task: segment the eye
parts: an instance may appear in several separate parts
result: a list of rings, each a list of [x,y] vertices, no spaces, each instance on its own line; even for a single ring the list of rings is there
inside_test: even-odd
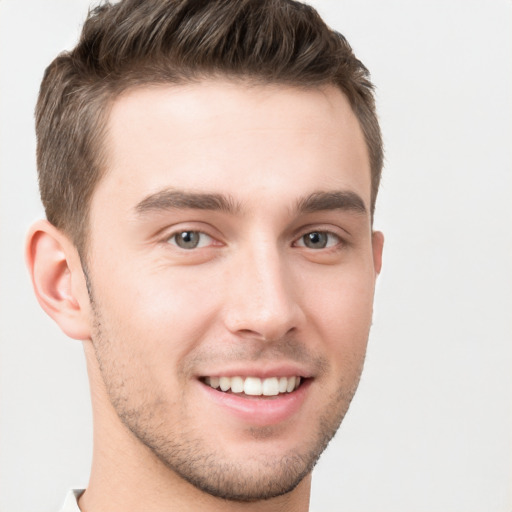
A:
[[[323,249],[333,247],[339,244],[341,240],[338,236],[332,233],[324,231],[312,231],[302,236],[296,243],[297,246],[302,247],[306,247],[312,249]]]
[[[198,231],[192,231],[184,230],[186,231],[181,231],[174,234],[168,239],[168,242],[182,249],[192,249],[201,248],[210,245],[212,242],[212,238],[208,235],[202,232]]]

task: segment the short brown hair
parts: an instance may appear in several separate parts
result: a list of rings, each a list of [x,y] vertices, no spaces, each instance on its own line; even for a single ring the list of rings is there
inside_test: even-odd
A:
[[[36,108],[37,158],[41,196],[48,220],[69,235],[79,250],[85,247],[89,205],[95,187],[105,171],[105,149],[102,144],[110,107],[119,94],[129,88],[147,84],[171,83],[180,84],[220,76],[254,82],[310,87],[334,84],[345,93],[359,121],[367,143],[372,175],[371,210],[373,216],[383,161],[382,141],[374,103],[373,90],[368,71],[355,56],[345,37],[327,27],[313,7],[293,0],[124,0],[115,4],[104,3],[90,11],[77,46],[71,51],[60,54],[45,71]]]

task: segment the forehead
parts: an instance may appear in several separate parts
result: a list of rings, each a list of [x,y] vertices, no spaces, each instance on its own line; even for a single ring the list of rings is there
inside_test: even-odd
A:
[[[234,196],[239,203],[250,202],[255,197],[271,197],[282,202],[315,190],[348,189],[361,195],[368,209],[370,197],[370,168],[365,141],[358,121],[343,93],[333,86],[304,89],[279,85],[255,85],[219,80],[209,80],[200,83],[181,85],[162,85],[130,90],[115,101],[108,120],[106,145],[107,171],[93,198],[93,206],[105,200],[111,202],[114,190],[119,208],[130,208],[146,195],[170,187],[194,191],[202,190]]]

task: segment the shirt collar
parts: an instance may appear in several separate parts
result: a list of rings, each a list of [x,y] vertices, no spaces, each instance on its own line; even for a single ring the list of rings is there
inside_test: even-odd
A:
[[[80,512],[78,505],[78,499],[85,489],[73,489],[68,492],[63,505],[60,512]]]

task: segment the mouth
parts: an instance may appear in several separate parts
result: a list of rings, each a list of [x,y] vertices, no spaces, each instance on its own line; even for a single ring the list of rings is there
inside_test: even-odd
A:
[[[303,384],[305,379],[300,376],[277,376],[264,378],[260,378],[251,376],[245,377],[239,376],[227,377],[229,376],[211,377],[207,376],[200,379],[204,384],[216,390],[224,393],[250,397],[276,397],[282,395],[293,393]]]
[[[290,368],[289,369],[275,370],[256,377],[257,373],[250,370],[244,375],[235,370],[232,374],[200,376],[198,380],[208,404],[221,407],[228,415],[220,414],[216,416],[219,420],[233,416],[242,421],[242,425],[249,425],[253,427],[276,425],[290,420],[301,411],[304,404],[310,395],[311,384],[315,380],[313,375],[299,373]]]

